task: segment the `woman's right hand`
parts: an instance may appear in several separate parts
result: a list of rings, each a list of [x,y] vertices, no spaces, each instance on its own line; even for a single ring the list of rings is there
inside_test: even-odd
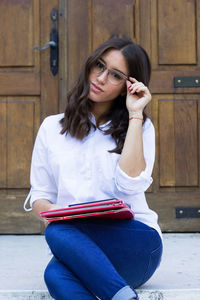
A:
[[[50,210],[54,210],[63,208],[59,205],[55,204],[51,204],[49,211]]]
[[[41,218],[40,214],[42,211],[46,211],[58,209],[62,208],[61,206],[53,203],[45,199],[40,199],[36,200],[33,204],[33,211],[36,216],[40,218],[39,219],[44,221],[44,218]]]
[[[56,204],[51,204],[50,207],[51,208],[47,210],[54,210],[62,208],[62,207]],[[47,221],[49,220],[43,219],[45,227],[45,228],[52,222]]]

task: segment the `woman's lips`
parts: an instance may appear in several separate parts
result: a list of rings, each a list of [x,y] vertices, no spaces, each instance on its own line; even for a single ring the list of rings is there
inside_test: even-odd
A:
[[[91,88],[95,93],[99,93],[103,92],[103,90],[93,83],[91,81]]]

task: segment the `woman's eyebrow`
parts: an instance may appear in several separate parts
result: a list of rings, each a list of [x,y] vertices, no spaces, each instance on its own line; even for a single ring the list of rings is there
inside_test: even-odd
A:
[[[112,68],[110,69],[118,72],[125,76],[127,79],[128,77],[126,74],[119,70],[114,68]],[[106,67],[107,65],[103,58],[99,58],[99,60],[103,62],[105,65]]]

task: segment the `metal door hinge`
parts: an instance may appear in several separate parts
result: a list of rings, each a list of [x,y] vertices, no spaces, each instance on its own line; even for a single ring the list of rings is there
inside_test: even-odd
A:
[[[200,87],[200,76],[193,76],[195,77],[189,76],[183,76],[181,77],[174,77],[174,88],[182,87],[183,88],[190,87],[188,88],[193,87]]]
[[[176,218],[200,218],[200,207],[177,207],[175,208],[176,212]]]

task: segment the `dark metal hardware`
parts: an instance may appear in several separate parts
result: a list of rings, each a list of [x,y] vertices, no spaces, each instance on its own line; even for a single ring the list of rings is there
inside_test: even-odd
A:
[[[54,76],[57,74],[58,70],[58,53],[59,55],[58,50],[58,33],[56,28],[52,28],[51,32],[50,33],[50,40],[55,42],[56,46],[51,46],[50,51],[50,67],[51,71]]]
[[[200,218],[200,207],[177,207],[175,208],[176,210],[176,218]]]
[[[182,87],[183,88],[190,87],[188,88],[193,87],[200,87],[200,76],[194,76],[192,77],[185,76],[181,77],[174,77],[174,88]]]
[[[50,40],[44,47],[40,48],[39,46],[35,46],[34,49],[36,49],[40,51],[46,50],[46,49],[50,48],[50,67],[51,71],[54,76],[58,73],[58,67],[59,51],[59,47],[58,49],[59,44],[59,40],[57,28],[58,12],[55,8],[51,12],[51,20],[52,28],[50,34]]]
[[[48,49],[50,47],[56,47],[56,43],[53,41],[49,41],[45,46],[41,48],[38,46],[34,46],[34,49],[41,51]]]

